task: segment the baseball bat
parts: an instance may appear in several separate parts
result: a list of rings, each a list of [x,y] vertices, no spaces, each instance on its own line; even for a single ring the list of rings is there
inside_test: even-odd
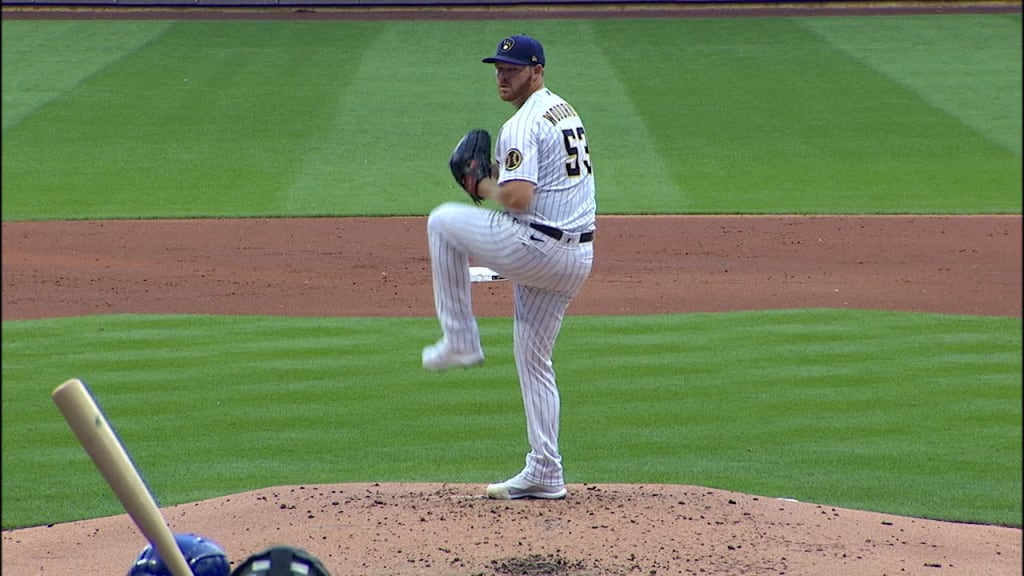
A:
[[[86,451],[141,532],[157,552],[174,576],[194,576],[192,571],[153,497],[143,481],[131,459],[84,383],[77,379],[70,379],[53,390],[52,399]]]

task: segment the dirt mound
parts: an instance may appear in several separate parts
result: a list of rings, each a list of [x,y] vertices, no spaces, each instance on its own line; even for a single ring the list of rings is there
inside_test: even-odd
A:
[[[570,497],[561,501],[495,501],[481,497],[484,486],[449,484],[342,484],[276,487],[166,508],[165,515],[174,531],[203,533],[221,544],[235,564],[274,542],[301,546],[318,556],[334,576],[462,575],[467,576],[602,576],[715,574],[860,576],[865,574],[1018,575],[1021,567],[1021,530],[921,520],[691,486],[669,485],[569,485]],[[3,536],[3,570],[5,574],[63,576],[122,573],[145,543],[126,514],[107,518],[6,532]]]

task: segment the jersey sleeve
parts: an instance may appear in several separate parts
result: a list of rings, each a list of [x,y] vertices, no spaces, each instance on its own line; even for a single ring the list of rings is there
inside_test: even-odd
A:
[[[539,143],[536,132],[537,128],[536,123],[531,117],[517,114],[508,120],[499,132],[498,143],[496,147],[496,160],[500,166],[498,182],[502,183],[514,180],[525,180],[534,184],[538,184],[539,158]]]

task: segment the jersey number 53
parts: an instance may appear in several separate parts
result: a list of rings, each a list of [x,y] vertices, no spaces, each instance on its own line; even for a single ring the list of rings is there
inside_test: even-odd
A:
[[[586,140],[584,128],[581,126],[574,129],[566,129],[562,130],[565,149],[568,157],[566,164],[566,172],[569,177],[577,177],[581,175],[583,169],[585,169],[587,174],[592,173],[589,152],[589,146]]]

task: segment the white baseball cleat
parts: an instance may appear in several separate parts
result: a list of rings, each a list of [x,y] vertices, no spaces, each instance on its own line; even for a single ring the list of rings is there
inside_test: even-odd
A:
[[[487,498],[509,500],[525,498],[558,499],[566,498],[567,491],[564,485],[552,486],[546,486],[533,484],[523,478],[523,473],[520,474],[504,482],[488,485],[486,489]]]
[[[443,340],[424,348],[422,354],[422,364],[425,369],[433,371],[442,371],[457,367],[464,368],[468,368],[481,365],[484,361],[484,356],[482,352],[458,353],[448,348]]]

